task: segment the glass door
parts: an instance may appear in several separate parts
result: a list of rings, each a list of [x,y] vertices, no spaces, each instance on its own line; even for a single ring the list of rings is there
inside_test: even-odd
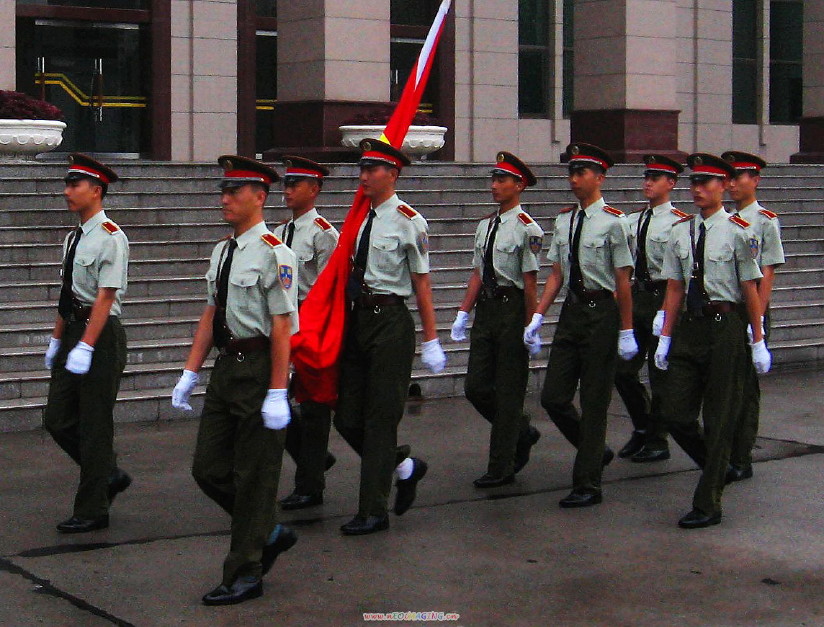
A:
[[[31,86],[29,92],[63,109],[67,124],[60,151],[77,151],[135,157],[148,152],[148,91],[151,83],[148,73],[148,36],[140,24],[75,22],[45,19],[18,20],[18,30],[29,31],[17,39],[26,51],[18,55],[18,84]]]

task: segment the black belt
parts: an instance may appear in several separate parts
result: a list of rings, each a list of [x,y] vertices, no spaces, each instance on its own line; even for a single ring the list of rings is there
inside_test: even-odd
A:
[[[71,313],[64,320],[67,322],[87,322],[90,316],[92,310],[92,306],[73,305]]]
[[[651,281],[646,281],[636,280],[633,286],[637,291],[641,291],[653,293],[661,293],[665,291],[667,286],[667,280]]]
[[[270,338],[263,336],[250,337],[252,338],[234,339],[230,340],[225,346],[219,347],[219,353],[221,356],[232,355],[240,355],[258,352],[268,351],[270,348]]]
[[[583,290],[577,291],[573,290],[569,290],[567,297],[568,301],[574,304],[582,303],[594,307],[597,302],[609,299],[614,299],[614,295],[612,291],[604,289],[599,289],[595,290]]]
[[[523,290],[514,286],[497,286],[491,287],[482,285],[479,295],[479,300],[482,301],[496,299],[506,300],[505,301],[519,297],[523,298]]]
[[[372,308],[378,306],[396,306],[405,304],[405,299],[399,295],[393,294],[375,294],[363,292],[353,301],[354,308]]]
[[[738,306],[736,303],[724,301],[712,301],[702,306],[702,309],[688,310],[688,315],[693,318],[710,317],[718,315],[737,311]]]

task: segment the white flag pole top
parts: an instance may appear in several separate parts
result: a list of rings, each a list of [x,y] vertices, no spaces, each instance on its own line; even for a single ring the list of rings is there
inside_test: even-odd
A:
[[[420,54],[416,69],[416,87],[420,81],[421,76],[427,64],[441,27],[449,10],[451,4],[451,0],[443,0],[440,6],[432,26],[430,29]]]

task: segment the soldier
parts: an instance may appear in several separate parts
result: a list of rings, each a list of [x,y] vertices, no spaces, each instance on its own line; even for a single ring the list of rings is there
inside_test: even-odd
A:
[[[126,336],[119,320],[122,300],[126,292],[129,250],[128,239],[120,228],[106,217],[103,204],[109,184],[118,181],[118,175],[109,167],[83,154],[73,152],[69,157],[70,165],[65,180],[64,195],[69,211],[78,215],[80,225],[64,240],[61,290],[56,321],[45,357],[45,367],[52,372],[44,418],[45,427],[57,443],[80,467],[80,478],[72,516],[57,525],[58,532],[79,533],[106,528],[109,524],[109,508],[116,495],[128,488],[132,480],[130,476],[118,468],[113,450],[113,410],[126,360]]]
[[[654,321],[663,321],[662,306],[667,283],[661,274],[665,249],[673,222],[686,217],[686,213],[674,208],[669,198],[683,167],[680,163],[664,155],[650,154],[643,157],[645,163],[643,192],[648,202],[646,207],[628,216],[630,229],[635,243],[635,257],[634,280],[632,287],[634,332],[640,351],[632,360],[618,362],[615,385],[629,413],[634,429],[631,438],[617,455],[622,458],[629,458],[634,462],[652,462],[669,459],[670,455],[661,412],[661,403],[665,374],[654,366],[654,356],[661,325],[655,328]],[[645,361],[648,366],[650,394],[640,380],[639,372]]]
[[[701,528],[721,522],[721,499],[733,432],[740,409],[746,361],[745,330],[738,311],[744,302],[754,330],[753,361],[758,372],[767,372],[771,358],[764,343],[760,326],[761,308],[755,281],[762,276],[750,248],[747,222],[737,215],[730,216],[722,209],[723,194],[735,170],[727,161],[711,154],[698,153],[688,156],[692,196],[701,214],[678,221],[673,228],[665,256],[663,273],[668,282],[664,305],[665,317],[654,359],[659,369],[669,370],[662,410],[673,438],[703,470],[693,498],[693,509],[678,521],[681,528]],[[705,432],[702,438],[697,418],[701,410]],[[686,293],[686,311],[681,312]]]
[[[756,260],[763,275],[762,279],[756,281],[761,307],[762,333],[766,342],[769,337],[769,305],[776,268],[784,263],[785,259],[778,216],[760,205],[756,198],[762,168],[766,167],[765,161],[757,156],[742,152],[728,151],[721,156],[733,165],[736,172],[730,183],[729,194],[735,204],[739,215],[750,224],[751,237],[749,245],[757,250]],[[726,477],[727,483],[752,478],[752,453],[758,429],[760,408],[760,387],[754,367],[749,367],[745,383],[741,416],[733,438],[730,465]],[[749,341],[753,340],[752,328],[748,328]]]
[[[407,449],[397,448],[397,427],[403,415],[410,379],[415,346],[415,326],[405,301],[414,292],[423,328],[422,361],[433,373],[444,369],[446,358],[437,338],[429,272],[427,222],[421,215],[401,201],[395,192],[395,185],[401,169],[410,163],[407,157],[390,145],[377,140],[368,139],[361,142],[360,181],[364,194],[371,200],[371,210],[359,230],[347,296],[352,304],[340,364],[339,400],[334,422],[336,429],[361,457],[361,471],[358,515],[340,528],[344,535],[362,535],[388,529],[387,503],[394,468],[398,476],[394,511],[398,516],[408,510],[415,498],[417,485],[426,473],[427,465],[422,459],[406,457]]]
[[[607,169],[613,165],[613,159],[599,147],[583,143],[573,143],[566,148],[569,161],[569,184],[579,203],[562,211],[556,220],[552,242],[547,255],[552,267],[537,310],[523,335],[526,344],[536,341],[544,315],[566,281],[568,289],[552,344],[541,403],[561,432],[578,450],[573,471],[573,491],[558,503],[565,508],[592,506],[602,501],[601,486],[602,467],[610,462],[614,454],[605,444],[607,417],[616,367],[616,355],[627,360],[639,353],[632,326],[632,301],[630,278],[633,265],[626,215],[604,203],[601,191]],[[581,415],[571,402],[580,382]]]
[[[293,216],[274,230],[275,234],[295,253],[297,260],[298,304],[299,308],[337,245],[338,231],[315,209],[315,203],[323,185],[323,179],[330,173],[327,168],[311,160],[294,156],[284,156],[286,170],[283,181],[285,203]],[[292,419],[287,427],[286,448],[296,463],[294,492],[280,501],[282,510],[302,509],[323,503],[324,474],[335,462],[334,456],[327,451],[331,421],[331,410],[328,405],[307,401],[292,409]]]
[[[464,394],[481,415],[492,425],[487,472],[473,482],[477,488],[489,488],[509,484],[528,461],[530,450],[540,437],[538,430],[531,426],[523,408],[529,372],[527,348],[522,345],[523,330],[532,318],[537,302],[537,274],[544,232],[520,206],[521,191],[537,182],[533,173],[520,159],[508,152],[499,152],[492,173],[492,195],[499,208],[481,221],[476,229],[472,272],[465,295],[452,326],[451,338],[456,341],[464,340],[469,312],[476,306],[475,319],[471,333],[470,353]],[[530,343],[530,351],[540,351],[540,341]]]
[[[297,287],[295,283],[296,256],[268,230],[263,220],[263,208],[271,183],[280,180],[276,172],[262,163],[238,156],[221,156],[218,161],[225,171],[220,185],[224,220],[234,229],[233,235],[216,244],[211,257],[207,278],[207,306],[202,314],[185,368],[172,396],[173,407],[191,410],[188,399],[198,380],[198,373],[213,345],[219,350],[208,386],[200,421],[192,473],[200,488],[231,516],[231,548],[224,561],[222,583],[202,598],[205,605],[227,605],[262,596],[262,580],[279,554],[293,546],[298,538],[292,530],[277,523],[277,491],[287,424],[290,418],[287,390],[291,334],[297,330]]]

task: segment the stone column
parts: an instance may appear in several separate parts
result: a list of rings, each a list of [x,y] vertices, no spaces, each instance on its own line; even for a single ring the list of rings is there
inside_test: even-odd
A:
[[[820,2],[804,2],[804,24],[803,37],[804,41],[803,66],[803,117],[800,124],[800,151],[790,157],[792,163],[824,163],[824,39],[821,35],[824,24],[824,4]]]
[[[609,151],[620,162],[638,162],[646,151],[678,155],[677,56],[677,0],[576,0],[575,5],[574,95],[575,109],[571,115],[571,140],[594,143]]]
[[[7,90],[14,90],[16,86],[15,28],[16,18],[15,10],[16,4],[15,0],[0,0],[0,23],[8,25],[0,31],[0,89]]]
[[[273,158],[282,152],[295,152],[326,159],[343,152],[338,128],[346,119],[379,103],[389,102],[390,95],[390,2],[341,2],[337,0],[278,0],[278,102],[275,108],[275,148],[266,152],[266,158]]]

